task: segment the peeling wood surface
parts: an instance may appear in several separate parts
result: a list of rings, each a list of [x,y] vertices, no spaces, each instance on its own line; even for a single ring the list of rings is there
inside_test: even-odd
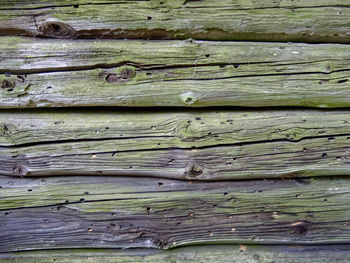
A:
[[[350,107],[350,96],[348,91],[350,87],[349,74],[350,49],[349,45],[333,44],[314,45],[310,44],[239,42],[213,42],[188,40],[184,41],[96,40],[62,40],[13,37],[0,37],[0,104],[0,108],[33,107],[94,106],[179,106],[190,107],[213,106],[297,106],[320,107]]]
[[[318,42],[335,42],[350,43],[350,3],[346,0],[333,0],[329,1],[321,0],[294,0],[263,0],[245,1],[219,0],[215,1],[205,0],[200,1],[192,0],[166,0],[136,1],[81,0],[77,1],[67,0],[12,1],[6,0],[0,3],[0,34],[62,38],[132,38],[155,39],[179,39],[192,38],[212,40],[285,41]]]
[[[238,244],[329,244],[350,243],[349,206],[350,192],[350,181],[346,178],[329,178],[289,180],[256,180],[217,182],[190,182],[165,179],[126,177],[77,177],[20,178],[0,177],[1,192],[0,207],[0,248],[1,252],[37,249],[62,248],[170,248],[184,245],[233,243]]]
[[[218,245],[214,246],[202,245],[175,249],[164,251],[160,251],[153,249],[132,249],[128,250],[106,249],[79,249],[26,252],[6,253],[0,253],[0,262],[14,262],[37,263],[46,262],[65,263],[84,262],[91,263],[96,262],[107,263],[118,262],[122,263],[127,262],[160,262],[173,263],[194,262],[233,263],[231,262],[246,263],[261,263],[265,262],[286,263],[293,263],[297,262],[310,263],[348,263],[350,260],[349,249],[349,245],[308,246],[269,246],[239,245]]]
[[[82,111],[70,110],[36,110],[20,112],[13,110],[1,111],[0,116],[1,127],[0,132],[0,173],[4,175],[29,176],[72,175],[82,174],[99,175],[128,175],[149,176],[196,180],[216,180],[306,176],[319,176],[346,175],[350,171],[348,146],[350,135],[350,114],[348,110],[337,111],[315,110],[272,110],[258,111],[208,110],[182,111],[170,110],[144,112],[119,110],[87,110]]]

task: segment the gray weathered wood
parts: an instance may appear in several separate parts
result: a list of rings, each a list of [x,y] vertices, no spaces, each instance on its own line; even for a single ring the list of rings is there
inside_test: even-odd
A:
[[[0,35],[15,34],[19,35],[64,38],[126,38],[179,39],[190,38],[218,40],[287,41],[318,42],[337,42],[350,43],[350,3],[346,0],[293,0],[262,0],[246,1],[218,0],[214,1],[208,0],[197,1],[179,0],[124,1],[96,0],[42,0],[32,1],[22,0],[18,1],[4,0],[0,2]]]
[[[308,246],[279,246],[229,245],[205,245],[199,246],[184,247],[165,251],[161,251],[153,249],[126,249],[122,250],[112,249],[73,249],[25,252],[7,253],[0,253],[0,263],[11,262],[40,263],[54,262],[57,263],[73,263],[77,262],[94,263],[116,263],[148,262],[153,263],[157,262],[178,263],[196,262],[201,263],[207,262],[214,263],[260,263],[264,262],[285,263],[294,263],[298,262],[307,263],[348,263],[350,260],[349,245]]]
[[[321,107],[350,107],[350,90],[349,72],[350,50],[349,45],[329,44],[320,45],[304,44],[235,42],[172,41],[68,40],[42,39],[11,37],[0,37],[0,108],[31,107],[95,106],[184,106],[188,107],[215,106],[298,106]]]
[[[350,111],[300,110],[234,111],[230,110],[160,111],[150,111],[142,113],[138,111],[88,110],[83,111],[79,110],[6,111],[0,112],[0,161],[0,173],[4,175],[35,176],[90,174],[95,175],[127,175],[150,176],[197,180],[215,180],[299,176],[346,175],[350,172],[348,144],[350,136]]]
[[[126,177],[77,177],[22,178],[0,177],[1,192],[0,207],[0,248],[1,252],[33,249],[98,247],[103,248],[168,248],[186,245],[201,244],[243,243],[264,244],[333,244],[350,242],[350,215],[349,211],[350,181],[345,178],[327,178],[292,180],[254,180],[219,182],[190,182],[165,179]]]

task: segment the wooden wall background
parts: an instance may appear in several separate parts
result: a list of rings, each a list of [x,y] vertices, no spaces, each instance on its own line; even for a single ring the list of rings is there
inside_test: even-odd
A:
[[[350,235],[350,124],[350,2],[346,0],[40,0],[1,0],[0,8],[0,262],[276,262],[350,262]]]

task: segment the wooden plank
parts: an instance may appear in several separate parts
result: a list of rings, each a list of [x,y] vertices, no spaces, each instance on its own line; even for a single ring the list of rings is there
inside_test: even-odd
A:
[[[35,263],[48,262],[67,263],[84,262],[91,263],[96,262],[107,263],[118,262],[122,263],[141,262],[170,262],[174,263],[179,262],[213,262],[224,263],[228,262],[249,263],[272,262],[279,263],[293,263],[297,262],[310,263],[317,263],[321,262],[326,263],[348,263],[350,260],[350,245],[308,246],[283,246],[225,245],[205,245],[199,246],[184,247],[165,251],[150,249],[115,250],[117,249],[86,249],[39,251],[27,252],[5,253],[0,253],[0,262],[16,262]]]
[[[349,31],[350,27],[350,6],[348,0],[293,0],[264,0],[244,1],[218,0],[214,2],[209,0],[198,1],[186,0],[119,1],[103,0],[59,0],[20,1],[6,0],[0,3],[0,35],[6,35],[13,34],[27,36],[34,36],[64,38],[114,38],[179,39],[192,38],[212,40],[286,41],[317,42],[338,42],[349,43],[350,39]]]
[[[320,176],[347,175],[350,171],[348,144],[350,136],[350,112],[346,110],[339,111],[311,110],[271,110],[261,111],[205,110],[185,111],[175,110],[142,112],[138,111],[112,110],[86,110],[82,111],[72,110],[34,110],[21,112],[13,110],[0,112],[1,135],[0,140],[0,173],[4,175],[21,176],[36,176],[89,174],[96,175],[127,175],[150,176],[196,180],[215,180],[304,176]]]
[[[77,177],[21,178],[0,177],[1,192],[0,207],[0,252],[37,249],[64,248],[169,248],[186,245],[203,244],[313,244],[331,244],[350,243],[350,214],[349,210],[350,182],[347,178],[333,178],[274,180],[251,180],[220,182],[196,182],[190,183],[185,181],[165,179],[129,177]]]
[[[14,37],[0,37],[0,44],[0,104],[0,108],[33,107],[91,106],[180,106],[191,107],[214,106],[248,106],[252,107],[269,106],[346,107],[350,107],[350,96],[348,91],[350,87],[349,75],[350,49],[349,45],[331,44],[318,45],[308,44],[236,42],[171,41],[71,40],[37,39]]]

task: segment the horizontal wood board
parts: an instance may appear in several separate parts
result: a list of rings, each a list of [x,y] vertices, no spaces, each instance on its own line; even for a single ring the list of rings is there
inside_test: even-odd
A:
[[[348,251],[350,249],[349,245],[305,246],[263,246],[245,245],[207,245],[186,247],[160,251],[155,249],[125,249],[121,250],[115,249],[69,249],[27,252],[5,253],[0,253],[0,263],[10,262],[41,263],[43,262],[66,263],[84,262],[89,263],[113,263],[118,262],[122,263],[141,262],[148,262],[152,263],[157,262],[175,263],[194,262],[205,263],[203,262],[222,263],[261,263],[265,262],[286,263],[293,263],[297,262],[310,263],[335,263],[345,263],[349,262],[350,258]]]
[[[336,244],[349,243],[350,239],[349,209],[350,181],[346,178],[333,178],[274,180],[255,180],[220,182],[189,182],[178,180],[130,177],[76,177],[14,178],[1,176],[0,181],[1,188],[0,211],[0,251],[5,252],[37,249],[64,248],[170,248],[187,245],[202,244],[280,244]]]
[[[0,35],[17,35],[62,38],[121,38],[166,39],[182,39],[191,38],[211,40],[285,41],[318,42],[335,42],[350,43],[350,3],[346,0],[333,0],[329,1],[321,0],[277,0],[241,0],[237,1],[227,0],[204,0],[200,1],[192,0],[152,0],[148,1],[76,0],[59,0],[19,1],[6,0],[0,2]]]
[[[337,111],[315,110],[267,110],[263,111],[205,110],[182,111],[178,110],[157,111],[151,110],[146,112],[123,110],[37,110],[20,112],[13,110],[1,111],[0,116],[0,174],[18,176],[87,175],[126,175],[149,176],[196,180],[217,180],[292,177],[305,176],[326,176],[347,175],[350,170],[348,149],[350,134],[350,115],[348,110]]]
[[[340,44],[318,44],[237,42],[201,41],[188,40],[182,41],[103,40],[65,40],[10,37],[0,37],[0,108],[70,107],[81,106],[117,106],[140,107],[163,106],[196,107],[219,106],[240,106],[253,107],[276,106],[299,106],[329,108],[350,106],[349,79],[350,46]]]

